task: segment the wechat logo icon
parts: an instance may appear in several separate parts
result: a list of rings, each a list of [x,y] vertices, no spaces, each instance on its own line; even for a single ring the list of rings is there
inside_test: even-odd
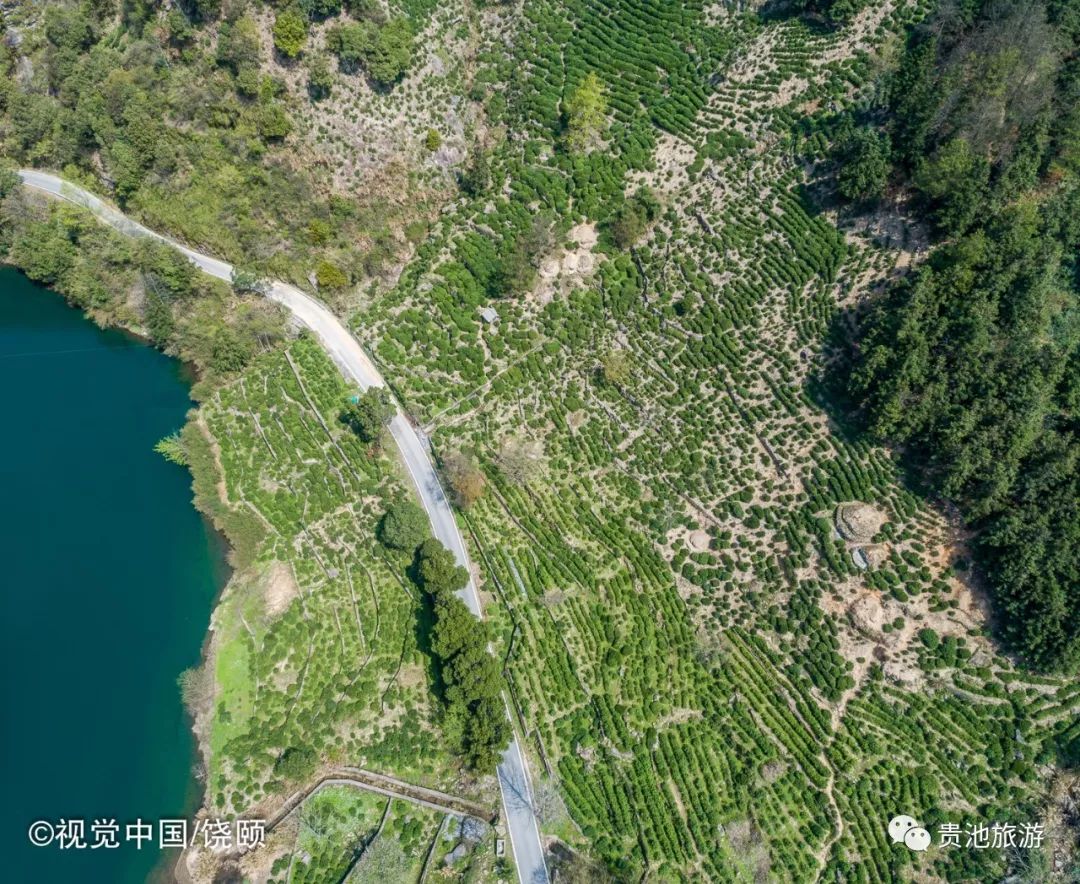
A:
[[[915,819],[907,815],[897,815],[892,818],[888,825],[888,832],[893,843],[904,843],[910,850],[918,852],[927,850],[931,842],[931,836],[928,830],[920,826]]]

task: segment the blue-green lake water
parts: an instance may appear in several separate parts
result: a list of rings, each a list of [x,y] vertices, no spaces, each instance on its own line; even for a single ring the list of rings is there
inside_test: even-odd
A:
[[[56,295],[8,268],[0,268],[0,386],[3,430],[0,434],[0,592],[3,630],[0,698],[4,880],[40,884],[125,884],[155,877],[175,859],[175,851],[158,852],[155,841],[141,850],[123,844],[126,823],[189,816],[199,795],[191,775],[195,747],[175,680],[181,671],[198,663],[214,599],[227,576],[221,541],[191,506],[190,475],[152,451],[155,441],[179,428],[191,406],[184,366],[121,332],[100,330]],[[31,846],[27,829],[34,820],[56,821],[84,818],[88,845],[94,819],[115,819],[120,827],[120,849],[63,849]]]

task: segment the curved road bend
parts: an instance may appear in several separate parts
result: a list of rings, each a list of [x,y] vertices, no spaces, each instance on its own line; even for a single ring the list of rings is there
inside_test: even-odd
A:
[[[469,584],[459,595],[476,616],[481,616],[480,602],[462,538],[425,444],[399,407],[389,428],[428,515],[436,538],[452,551],[458,563],[470,571]],[[497,771],[514,860],[521,884],[538,884],[549,880],[537,821],[534,810],[527,764],[513,729],[513,739],[504,752]],[[270,299],[283,305],[300,323],[312,330],[346,377],[356,382],[363,389],[386,386],[379,372],[345,324],[322,303],[294,286],[274,280],[266,294]],[[231,283],[233,266],[197,251],[141,225],[90,192],[55,175],[41,171],[24,169],[18,171],[24,185],[83,207],[109,226],[127,235],[153,237],[175,247],[205,273]]]

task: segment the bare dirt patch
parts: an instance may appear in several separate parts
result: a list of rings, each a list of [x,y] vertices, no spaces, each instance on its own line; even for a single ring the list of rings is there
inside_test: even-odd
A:
[[[427,677],[423,667],[415,664],[407,664],[402,666],[397,678],[397,683],[404,688],[410,688],[425,685],[427,681]]]
[[[632,173],[629,178],[630,185],[627,189],[632,192],[643,185],[663,193],[673,194],[689,185],[688,167],[693,163],[696,157],[696,148],[670,133],[664,133],[658,140],[654,155],[655,167],[652,171]]]
[[[274,562],[266,572],[263,578],[263,586],[266,611],[269,617],[273,618],[284,612],[299,592],[292,570],[287,564],[280,562]]]
[[[593,250],[598,240],[597,228],[593,223],[580,223],[569,231],[569,241],[574,244],[573,248],[567,248],[550,256],[543,261],[539,269],[539,281],[533,292],[533,297],[540,305],[548,303],[557,295],[581,286],[596,267],[599,261]]]
[[[1047,841],[1051,846],[1052,854],[1052,868],[1055,873],[1060,873],[1073,863],[1080,854],[1080,774],[1063,772],[1056,779],[1049,792],[1045,822]]]

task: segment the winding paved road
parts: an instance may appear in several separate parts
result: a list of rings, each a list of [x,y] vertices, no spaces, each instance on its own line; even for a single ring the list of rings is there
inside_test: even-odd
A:
[[[549,880],[533,802],[527,765],[516,735],[504,752],[497,773],[515,862],[521,884],[540,884]],[[296,287],[274,280],[265,295],[286,308],[300,323],[312,330],[346,377],[356,382],[363,389],[386,386],[379,372],[345,324],[322,303]],[[389,429],[431,522],[434,534],[455,556],[458,562],[471,572],[463,540],[425,443],[399,407]],[[165,242],[186,255],[200,270],[231,283],[233,265],[199,252],[143,226],[83,188],[50,173],[25,169],[18,172],[25,185],[85,208],[103,222],[127,235],[151,237]],[[481,607],[476,587],[470,575],[469,585],[459,594],[475,616],[481,616]]]

